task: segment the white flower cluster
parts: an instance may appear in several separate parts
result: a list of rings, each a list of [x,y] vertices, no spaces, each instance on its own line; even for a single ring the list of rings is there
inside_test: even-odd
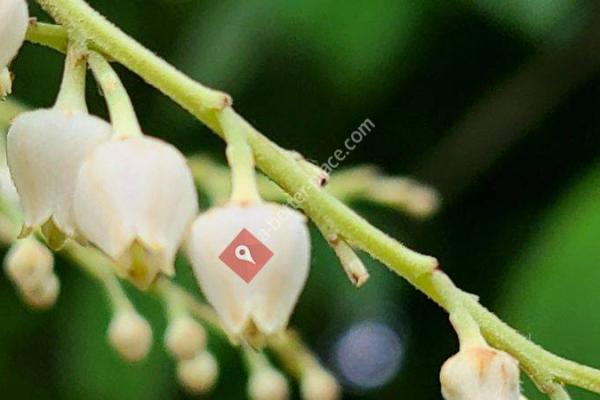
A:
[[[107,331],[108,342],[125,359],[132,362],[141,360],[149,353],[153,340],[152,327],[130,302],[113,274],[105,269],[111,260],[117,275],[144,290],[154,286],[157,292],[165,289],[169,321],[163,340],[165,348],[177,362],[177,378],[191,392],[204,393],[214,385],[219,373],[218,362],[207,348],[207,334],[203,326],[190,314],[179,297],[163,285],[168,280],[158,280],[159,275],[174,276],[174,258],[184,242],[198,283],[232,341],[248,343],[255,347],[264,345],[268,337],[282,336],[308,275],[310,259],[310,240],[305,216],[287,206],[265,202],[258,196],[243,201],[233,195],[228,203],[200,214],[194,180],[185,156],[169,143],[142,134],[128,97],[120,82],[103,57],[86,49],[79,43],[69,43],[60,93],[54,106],[21,113],[11,122],[6,139],[6,158],[2,157],[0,188],[5,199],[20,203],[23,218],[19,240],[14,243],[5,260],[5,271],[29,306],[40,308],[50,307],[56,302],[61,285],[54,271],[54,255],[33,233],[40,235],[51,249],[59,250],[71,240],[100,251],[70,245],[66,254],[96,254],[87,263],[104,262],[93,272],[108,290],[115,311]],[[0,0],[0,97],[10,93],[12,79],[8,67],[24,40],[28,24],[27,3],[23,0]],[[240,233],[246,231],[260,237],[260,244],[268,256],[247,280],[221,258]],[[267,366],[252,372],[248,388],[249,397],[257,400],[284,399],[289,397],[288,381],[273,367]],[[302,397],[308,399],[336,399],[339,391],[337,381],[315,361],[311,361],[311,367],[302,373]],[[111,123],[88,113],[85,101],[85,75],[88,62],[105,96],[111,116]],[[275,217],[280,223],[266,236],[260,234]],[[240,259],[253,261],[251,254],[235,255]]]
[[[310,244],[305,216],[282,205],[254,201],[240,205],[233,200],[228,205],[210,210],[197,217],[199,209],[194,181],[186,159],[175,147],[159,139],[118,131],[109,123],[87,112],[84,99],[85,51],[73,52],[69,48],[63,81],[56,105],[52,107],[22,113],[13,120],[7,136],[7,163],[22,206],[24,221],[20,235],[23,239],[33,232],[40,232],[52,249],[60,249],[69,239],[98,248],[115,262],[117,275],[130,281],[141,289],[148,289],[160,274],[174,276],[174,259],[182,243],[189,237],[186,248],[200,286],[233,340],[255,341],[280,332],[285,328],[308,275]],[[277,231],[261,241],[274,255],[251,282],[244,281],[218,258],[220,254],[242,228],[258,234],[269,220],[284,213],[286,217]],[[24,39],[27,23],[27,6],[23,0],[3,0],[0,4],[0,68],[4,68],[15,55]],[[196,351],[177,347],[175,339],[167,344],[177,356],[196,355]],[[172,335],[191,328],[182,322]],[[117,323],[115,319],[113,331],[123,324]]]
[[[54,108],[23,113],[15,119],[9,131],[7,144],[8,164],[22,203],[25,219],[22,236],[40,228],[50,244],[59,246],[68,238],[93,244],[116,262],[119,274],[144,289],[150,286],[158,274],[174,275],[174,257],[193,222],[187,248],[200,286],[222,319],[225,327],[235,339],[255,331],[269,336],[283,330],[307,278],[309,262],[309,238],[304,216],[277,204],[262,203],[240,206],[234,204],[210,210],[194,220],[198,210],[195,186],[184,156],[172,146],[155,138],[111,138],[111,126],[99,118],[79,112],[70,112]],[[265,239],[264,244],[274,252],[268,265],[252,282],[247,283],[220,262],[219,254],[242,228],[258,232],[267,220],[283,210],[288,214],[277,233]]]

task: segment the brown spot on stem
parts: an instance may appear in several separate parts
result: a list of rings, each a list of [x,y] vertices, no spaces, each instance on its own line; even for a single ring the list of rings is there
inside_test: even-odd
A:
[[[329,234],[326,238],[329,243],[333,246],[336,246],[339,242],[339,237],[337,234],[333,233],[331,234]]]

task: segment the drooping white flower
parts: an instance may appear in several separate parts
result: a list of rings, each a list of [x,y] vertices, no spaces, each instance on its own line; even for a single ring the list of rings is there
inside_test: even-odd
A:
[[[455,355],[446,361],[442,368],[440,375],[443,397],[447,400],[520,400],[520,390],[519,369],[517,361],[507,353],[494,349],[484,344],[464,347]]]
[[[226,329],[234,340],[243,337],[250,341],[255,334],[268,336],[281,331],[285,328],[308,275],[310,251],[310,240],[304,216],[296,211],[281,205],[269,203],[255,203],[247,206],[231,205],[212,209],[199,216],[192,226],[187,251],[194,268],[195,275],[206,297],[216,310]]]
[[[29,16],[26,0],[1,0],[0,5],[0,98],[10,93],[11,85],[11,79],[7,67],[10,62],[16,55],[19,49],[24,42],[27,29]]]
[[[58,248],[62,244],[63,236],[72,237],[77,236],[72,209],[72,199],[75,181],[83,160],[96,145],[108,139],[111,133],[111,126],[102,119],[77,111],[65,111],[56,108],[37,110],[20,114],[10,127],[7,139],[7,160],[13,180],[18,192],[24,212],[23,236],[35,228],[42,227],[47,236],[55,236],[48,241]]]
[[[171,275],[174,271],[174,258],[188,228],[198,210],[197,197],[192,175],[182,154],[173,146],[157,139],[145,137],[131,137],[111,140],[100,145],[86,158],[80,170],[73,199],[75,216],[78,227],[85,237],[118,263],[120,273],[141,288],[147,288],[154,280],[159,271]]]

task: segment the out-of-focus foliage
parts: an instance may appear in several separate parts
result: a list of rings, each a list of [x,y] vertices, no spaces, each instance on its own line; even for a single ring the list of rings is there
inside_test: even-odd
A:
[[[580,17],[585,13],[584,3],[577,0],[530,0],[526,1],[514,0],[499,1],[489,0],[476,0],[471,2],[483,11],[491,15],[510,29],[518,32],[535,41],[554,41],[572,33],[573,27],[581,21]]]
[[[89,2],[137,39],[199,80],[233,93],[236,109],[277,142],[303,152],[308,158],[324,162],[365,118],[370,118],[377,127],[345,160],[342,167],[365,162],[380,164],[387,173],[423,176],[430,158],[449,135],[460,134],[461,122],[537,57],[571,49],[595,11],[591,0],[366,1],[270,0],[94,0]],[[600,321],[594,306],[600,299],[594,265],[600,251],[594,249],[595,229],[600,229],[595,203],[599,193],[594,187],[598,174],[585,179],[548,217],[540,218],[582,172],[597,164],[600,153],[600,82],[596,73],[560,94],[556,107],[542,111],[535,126],[515,126],[520,140],[508,141],[494,154],[484,145],[499,138],[493,136],[498,110],[490,107],[479,121],[485,123],[454,157],[437,161],[442,167],[426,175],[433,183],[444,182],[444,176],[474,154],[490,162],[457,193],[451,186],[440,186],[443,195],[453,191],[440,215],[430,221],[415,221],[388,210],[362,204],[353,205],[374,224],[414,248],[438,256],[444,269],[464,288],[479,293],[486,305],[502,304],[501,314],[554,351],[599,366],[600,355],[594,346]],[[139,365],[125,365],[105,343],[105,332],[110,316],[102,291],[71,265],[58,264],[63,290],[57,306],[48,313],[29,312],[18,300],[6,279],[0,279],[0,373],[3,397],[14,399],[190,399],[176,384],[174,364],[160,347],[164,324],[157,302],[135,297],[155,328],[155,345],[150,359]],[[348,385],[347,399],[440,399],[437,376],[442,362],[456,351],[456,341],[444,313],[382,266],[363,255],[373,278],[359,291],[348,283],[328,245],[313,231],[313,262],[311,275],[292,321],[327,365],[340,373],[335,346],[353,325],[365,321],[383,322],[394,331],[402,347],[397,375],[383,386],[369,389]],[[166,138],[188,154],[202,150],[223,159],[223,144],[191,117],[138,78],[119,67],[146,133]],[[14,64],[16,97],[33,106],[47,106],[53,103],[60,79],[62,58],[49,50],[28,45]],[[237,354],[223,341],[212,338],[210,344],[221,364],[221,379],[212,399],[244,398],[245,372]],[[90,110],[106,117],[106,111],[94,85],[89,85]],[[184,260],[178,264],[178,278],[191,288],[195,285]],[[536,93],[541,99],[554,93],[542,86]],[[356,353],[376,356],[364,343]],[[512,265],[523,251],[531,255]],[[553,78],[543,82],[551,88]]]
[[[528,248],[511,269],[511,275],[508,281],[509,289],[504,300],[505,314],[510,322],[537,341],[564,356],[592,366],[600,366],[600,350],[597,339],[600,329],[600,319],[596,317],[600,304],[598,293],[598,283],[600,279],[599,243],[600,233],[600,169],[596,166],[572,188],[551,210],[536,229],[537,233]],[[576,399],[595,399],[596,395],[577,393]],[[543,398],[531,396],[532,399]]]

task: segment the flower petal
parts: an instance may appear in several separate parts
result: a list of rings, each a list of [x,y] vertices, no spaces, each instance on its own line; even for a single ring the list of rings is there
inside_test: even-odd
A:
[[[7,161],[24,210],[26,227],[35,227],[43,225],[52,217],[57,227],[70,237],[76,233],[72,212],[72,198],[75,180],[82,161],[95,146],[110,137],[111,127],[107,122],[84,113],[69,113],[54,109],[44,109],[21,114],[14,121],[9,131],[7,141]]]
[[[164,261],[162,268],[164,272],[171,273],[173,260],[184,235],[197,211],[197,198],[192,176],[186,164],[185,158],[172,146],[157,139],[144,137],[113,140],[100,145],[84,162],[78,178],[74,198],[74,209],[79,228],[87,238],[114,259],[128,259],[122,255],[131,247],[134,240],[138,240],[146,250],[157,255]]]
[[[285,328],[299,295],[303,288],[308,274],[310,245],[308,232],[304,217],[299,213],[281,205],[260,203],[244,207],[233,205],[212,209],[197,218],[192,227],[192,231],[188,245],[188,252],[199,284],[208,300],[216,310],[228,331],[236,337],[245,334],[247,329],[252,329],[251,322],[263,334],[270,335]],[[273,254],[258,273],[248,283],[229,268],[219,257],[244,228],[262,242]]]
[[[204,294],[215,309],[228,332],[236,337],[241,335],[249,320],[251,302],[250,297],[250,288],[244,281],[219,260],[219,256],[241,229],[246,227],[246,214],[242,208],[234,207],[213,208],[198,217],[192,226],[190,238],[188,240],[187,253],[192,263],[197,280]]]
[[[29,15],[26,1],[22,0],[3,0],[0,3],[0,38],[2,38],[0,42],[0,70],[7,66],[10,61],[14,58],[25,39],[25,35],[27,30]]]
[[[289,319],[308,276],[310,260],[310,239],[304,215],[287,207],[273,204],[262,205],[265,215],[273,221],[279,221],[279,227],[270,234],[261,237],[262,242],[274,252],[273,257],[251,283],[252,289],[252,318],[260,331],[267,335],[281,331],[287,326]],[[269,220],[265,219],[261,224],[265,227]]]

